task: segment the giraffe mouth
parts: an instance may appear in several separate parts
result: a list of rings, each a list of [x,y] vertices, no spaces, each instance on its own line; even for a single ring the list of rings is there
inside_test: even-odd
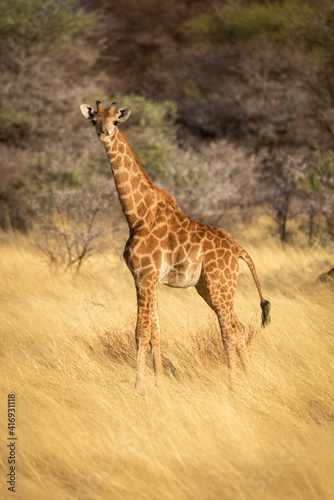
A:
[[[99,139],[102,140],[106,139],[110,137],[110,135],[108,131],[102,131],[97,134]]]

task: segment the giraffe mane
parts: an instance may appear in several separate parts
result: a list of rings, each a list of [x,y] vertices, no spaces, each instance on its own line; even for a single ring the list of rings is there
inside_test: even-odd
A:
[[[119,134],[122,141],[126,144],[128,151],[132,157],[133,160],[139,165],[143,172],[145,179],[150,182],[148,183],[152,186],[154,186],[154,184],[151,180],[146,172],[143,168],[133,148],[127,139],[124,133],[120,130],[118,130],[118,134]]]
[[[175,199],[167,190],[163,189],[162,188],[161,193],[163,196],[164,200],[168,206],[170,206],[176,210],[181,210]]]
[[[126,145],[128,149],[128,153],[132,156],[132,158],[140,167],[146,180],[148,181],[151,186],[157,189],[162,197],[163,201],[165,202],[166,206],[170,206],[176,210],[181,210],[174,197],[165,189],[161,189],[156,186],[152,181],[147,173],[142,166],[132,146],[127,139],[124,133],[120,130],[118,130],[118,134],[119,134],[121,139]]]

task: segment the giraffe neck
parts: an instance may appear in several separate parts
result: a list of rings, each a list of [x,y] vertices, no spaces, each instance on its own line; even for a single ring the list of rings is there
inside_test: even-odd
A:
[[[149,215],[152,207],[152,203],[156,198],[159,188],[155,186],[141,166],[139,161],[125,136],[120,130],[116,128],[114,135],[109,141],[105,143],[106,150],[114,178],[122,209],[130,228],[135,228],[145,220]]]

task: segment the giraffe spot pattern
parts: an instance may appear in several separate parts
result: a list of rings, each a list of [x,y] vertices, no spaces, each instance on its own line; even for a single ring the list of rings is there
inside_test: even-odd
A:
[[[162,374],[159,340],[160,336],[158,320],[156,290],[158,284],[164,283],[170,286],[183,287],[195,286],[197,291],[216,313],[220,324],[222,337],[227,355],[229,368],[233,371],[236,364],[235,356],[237,351],[245,368],[250,367],[241,324],[234,312],[233,305],[238,273],[238,258],[243,257],[251,271],[262,301],[263,297],[252,260],[242,248],[234,242],[230,235],[225,231],[189,218],[179,208],[173,196],[155,186],[141,166],[132,148],[121,131],[115,126],[108,139],[103,138],[124,214],[130,227],[130,235],[124,250],[124,258],[135,280],[138,302],[138,313],[136,331],[137,353],[137,386],[141,382],[145,363],[145,354],[149,342],[154,345],[153,356],[156,375]],[[105,111],[100,102],[96,118],[104,123],[113,123],[117,118],[114,104]]]

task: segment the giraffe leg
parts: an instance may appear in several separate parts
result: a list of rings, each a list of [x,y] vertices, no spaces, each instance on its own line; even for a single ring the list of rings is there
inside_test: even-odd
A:
[[[155,294],[155,300],[154,300],[152,316],[151,333],[151,338],[150,343],[152,348],[153,364],[155,373],[156,381],[156,385],[160,385],[163,375],[163,371],[161,358],[160,343],[160,332],[158,310],[157,298]]]
[[[244,328],[243,326],[237,317],[235,313],[233,318],[234,326],[236,334],[236,350],[245,371],[247,372],[251,371],[251,366],[249,358],[248,350],[244,333]]]
[[[230,386],[232,386],[234,379],[236,367],[236,346],[237,344],[235,330],[231,318],[231,314],[227,311],[216,310],[216,313],[218,317],[221,333],[223,343],[227,357],[229,372]]]
[[[236,364],[236,348],[237,342],[235,329],[233,321],[233,315],[231,312],[232,302],[225,299],[219,292],[219,290],[211,290],[201,282],[196,287],[197,291],[200,295],[216,313],[219,322],[223,344],[227,357],[229,371],[230,383],[232,385]]]
[[[138,307],[136,331],[137,359],[137,370],[135,387],[138,391],[142,390],[144,383],[145,358],[151,335],[152,313],[153,311],[154,297],[149,287],[142,286],[137,286],[137,303]]]

